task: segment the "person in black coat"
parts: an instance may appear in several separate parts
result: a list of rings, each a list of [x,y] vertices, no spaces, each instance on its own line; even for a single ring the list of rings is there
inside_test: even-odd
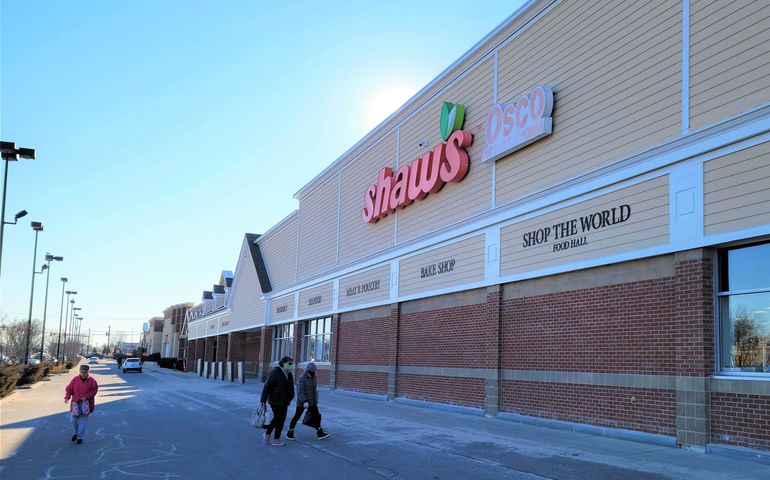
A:
[[[284,446],[285,444],[281,439],[281,435],[284,425],[288,408],[294,397],[294,381],[291,371],[293,368],[293,358],[286,356],[279,361],[279,365],[271,371],[263,387],[261,398],[261,402],[263,409],[268,401],[273,413],[273,417],[264,434],[263,439],[266,445],[270,440],[270,436],[274,431],[274,438],[271,445],[278,446]]]

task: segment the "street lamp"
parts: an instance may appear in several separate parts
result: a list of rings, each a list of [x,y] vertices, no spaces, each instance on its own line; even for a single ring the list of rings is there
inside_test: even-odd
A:
[[[2,141],[0,144],[0,153],[1,157],[5,162],[5,169],[2,196],[2,206],[0,212],[0,267],[2,259],[3,235],[4,227],[6,223],[11,224],[15,224],[18,219],[23,217],[27,212],[23,210],[16,214],[15,222],[5,222],[5,212],[9,162],[13,161],[17,161],[21,158],[26,159],[35,159],[35,150],[28,148],[16,148],[15,142],[8,142]]]
[[[80,335],[81,331],[81,327],[83,318],[79,315],[77,315],[76,318],[78,322],[77,325],[77,336],[78,352],[82,352],[82,343]]]
[[[72,339],[75,335],[75,311],[79,311],[82,309],[78,307],[74,307],[75,300],[73,299],[71,302],[73,305],[71,309],[71,318],[69,327],[70,329],[70,343],[72,343]],[[65,349],[65,355],[67,354],[66,347]]]
[[[35,232],[35,239],[33,259],[33,263],[31,287],[28,321],[25,346],[25,364],[29,364],[30,337],[31,331],[31,323],[34,289],[36,269],[36,256],[38,240],[38,235],[40,231],[43,231],[43,226],[41,222],[31,222],[31,227]]]
[[[67,309],[65,315],[65,324],[63,346],[63,358],[66,362],[67,343],[69,328],[69,309],[72,305],[74,303],[74,299],[70,300],[70,295],[76,295],[78,291],[67,291]]]
[[[57,344],[56,357],[57,365],[60,360],[61,331],[62,323],[63,315],[62,317],[64,302],[65,286],[68,280],[66,277],[61,277],[62,285],[62,291],[60,311],[60,319],[58,332],[57,337]]]
[[[43,362],[43,356],[45,336],[45,329],[47,313],[47,301],[49,285],[50,275],[50,266],[51,262],[56,261],[63,261],[63,257],[59,256],[55,256],[48,253],[46,253],[45,260],[47,263],[46,265],[47,269],[46,288],[45,292],[43,324],[42,329],[41,340],[40,357],[40,361]]]

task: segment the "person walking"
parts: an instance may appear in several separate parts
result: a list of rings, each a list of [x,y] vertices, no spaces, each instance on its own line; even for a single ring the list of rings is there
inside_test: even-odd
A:
[[[70,409],[70,420],[73,430],[71,441],[82,444],[84,440],[88,417],[95,407],[95,397],[98,391],[98,385],[95,379],[89,375],[89,365],[81,365],[79,368],[79,375],[73,378],[65,389],[65,395],[64,400],[67,404],[71,398]],[[83,408],[85,403],[88,403],[87,411]]]
[[[290,423],[286,438],[290,440],[295,440],[294,430],[296,425],[307,407],[308,412],[316,421],[318,425],[313,425],[316,430],[317,439],[321,440],[329,437],[329,433],[324,431],[320,424],[320,413],[318,409],[317,380],[315,376],[317,367],[315,363],[309,362],[305,367],[305,369],[298,381],[297,396],[298,398],[295,413]]]
[[[291,371],[293,368],[293,358],[285,356],[279,361],[279,365],[271,371],[263,387],[261,398],[261,404],[263,409],[268,401],[273,413],[273,417],[270,423],[269,423],[263,436],[263,440],[265,444],[269,444],[271,433],[274,433],[273,446],[285,446],[285,443],[280,439],[284,425],[289,405],[294,397],[294,381]]]

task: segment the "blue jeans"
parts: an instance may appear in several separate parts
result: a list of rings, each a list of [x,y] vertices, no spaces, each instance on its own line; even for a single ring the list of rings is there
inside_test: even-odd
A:
[[[85,435],[86,425],[87,427],[88,416],[82,416],[78,417],[70,415],[70,422],[73,428],[73,434],[77,435],[77,438],[84,439]]]

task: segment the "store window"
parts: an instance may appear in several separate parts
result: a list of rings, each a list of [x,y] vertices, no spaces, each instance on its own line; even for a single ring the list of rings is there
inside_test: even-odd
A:
[[[331,349],[332,317],[325,317],[308,321],[304,323],[304,329],[302,355],[302,362],[312,361],[315,362],[331,362]]]
[[[722,373],[754,375],[770,375],[770,243],[728,249],[720,252],[719,305],[720,365]]]
[[[278,362],[283,356],[293,356],[294,332],[294,323],[290,324],[286,324],[273,327],[272,336],[272,340],[271,361]]]

